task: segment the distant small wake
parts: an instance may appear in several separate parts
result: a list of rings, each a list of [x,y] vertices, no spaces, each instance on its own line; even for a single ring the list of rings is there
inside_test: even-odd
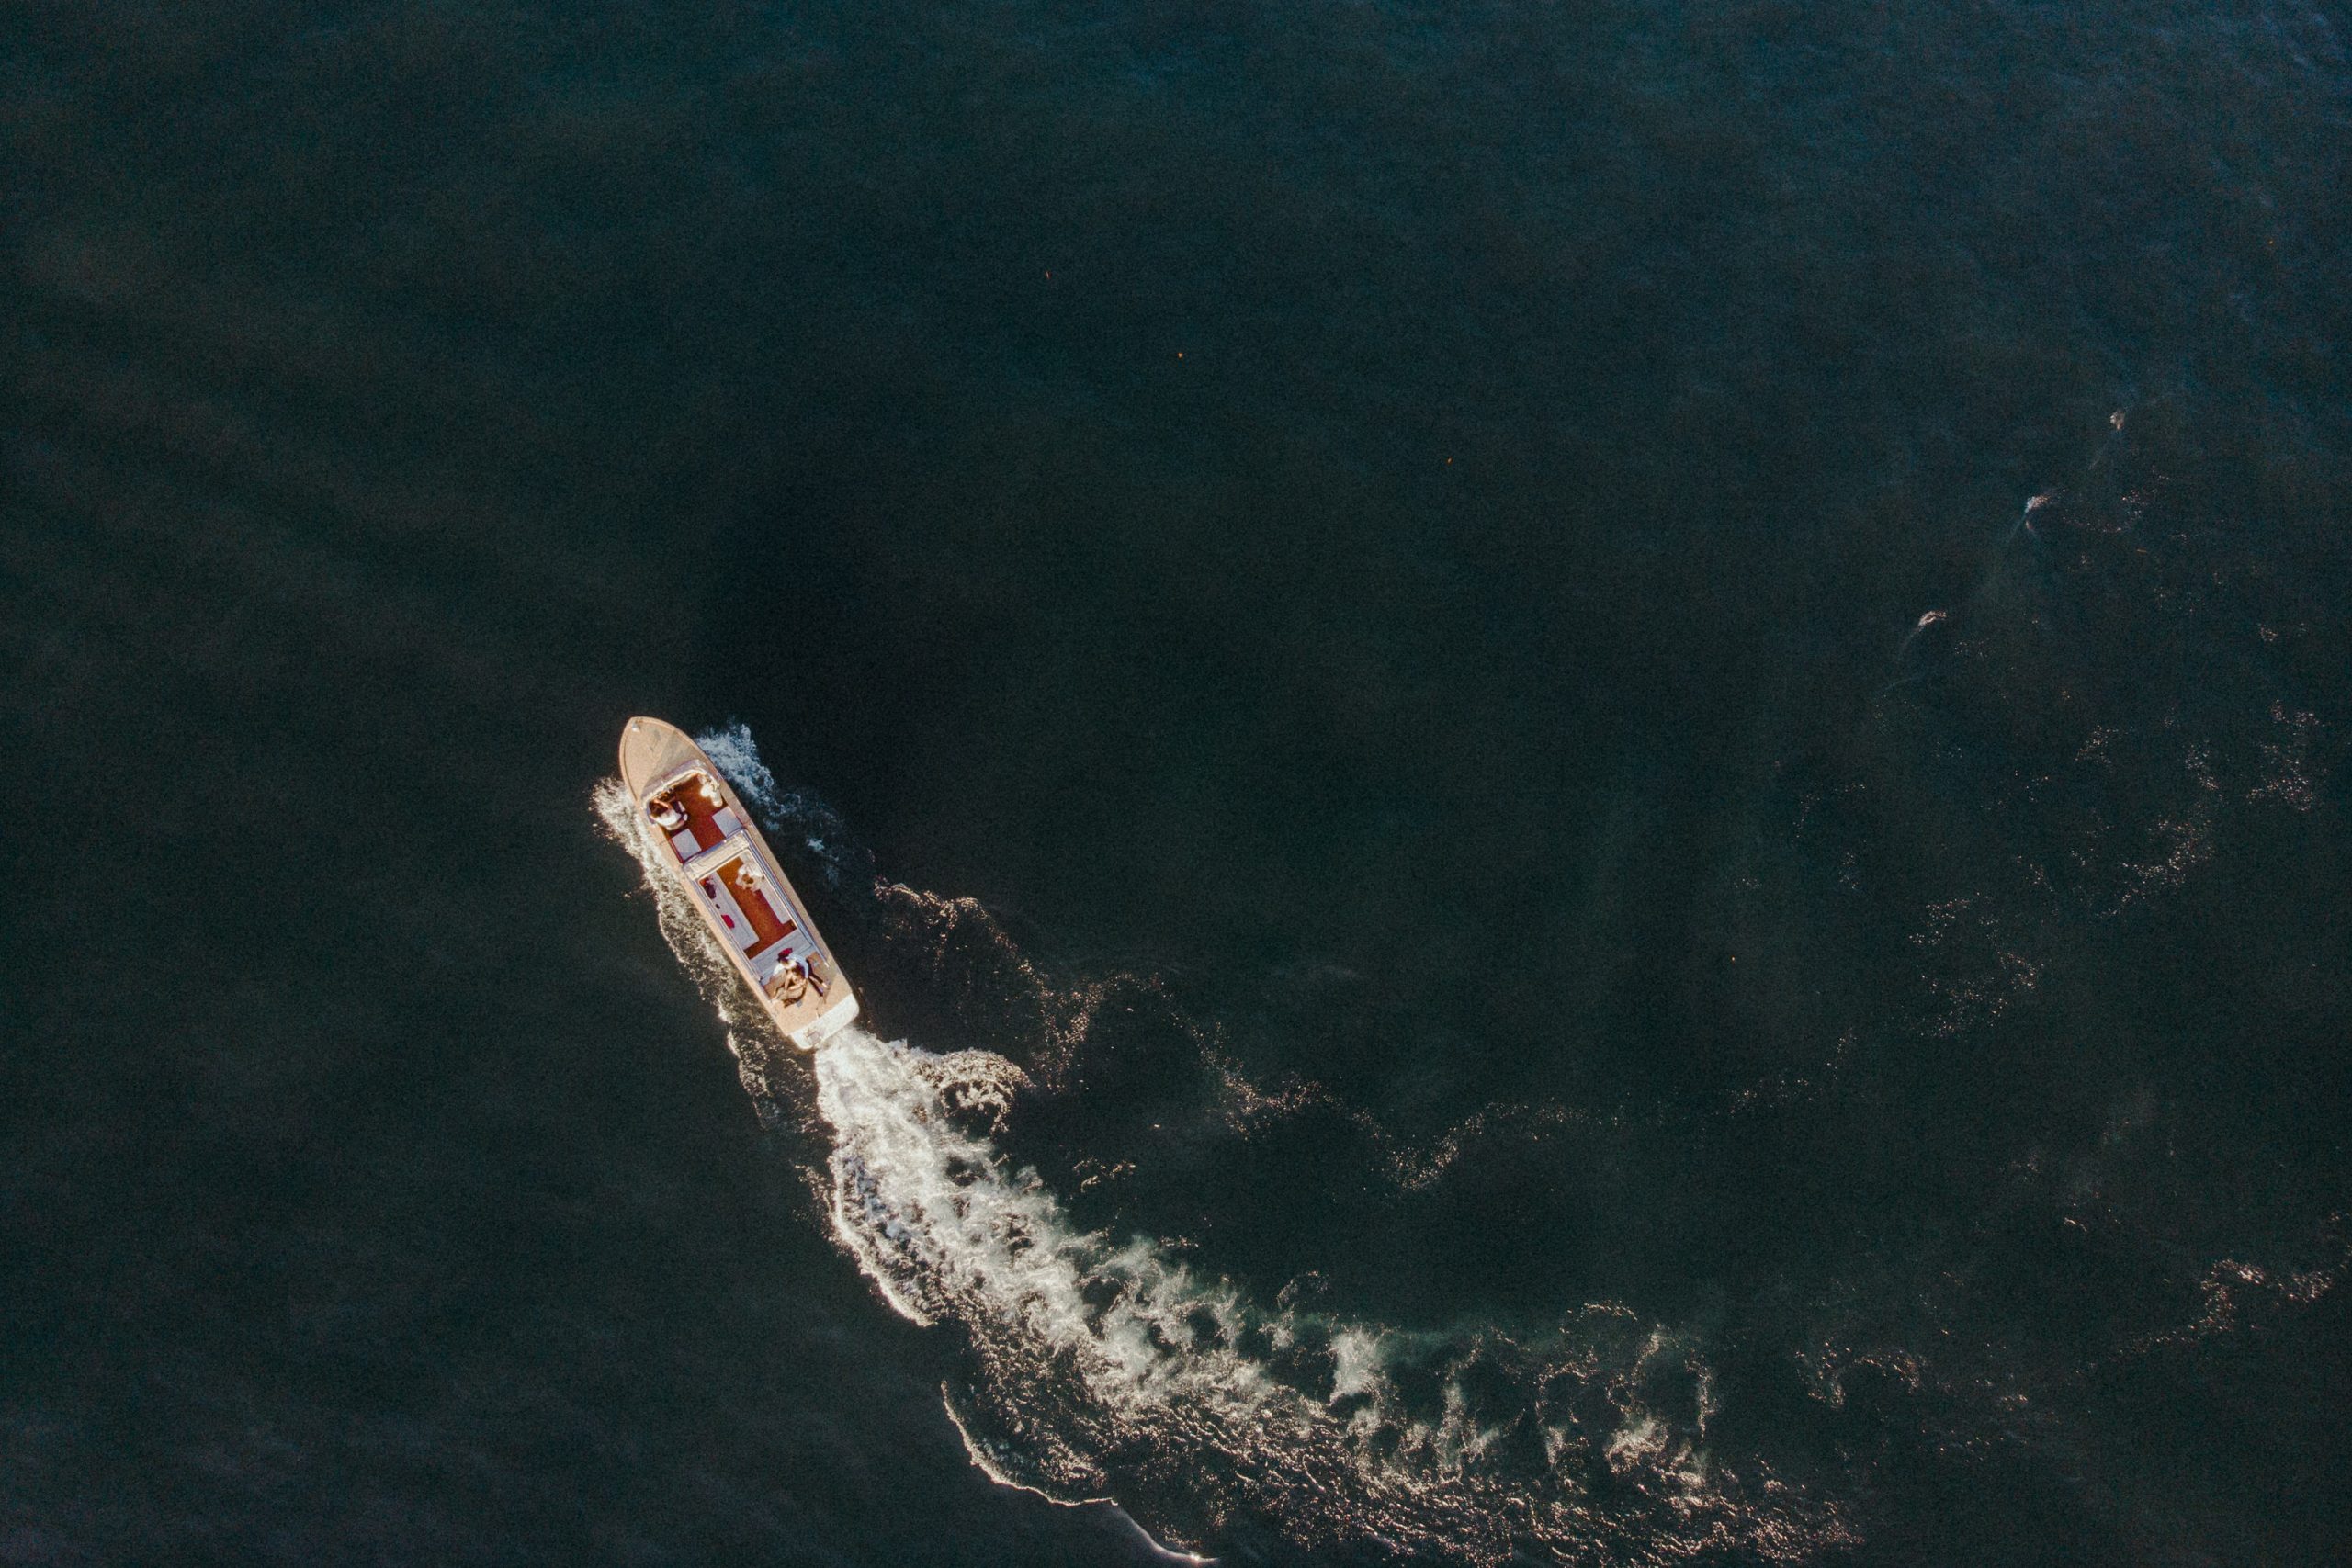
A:
[[[1478,1328],[1428,1334],[1261,1304],[1231,1281],[1202,1276],[1156,1241],[1082,1229],[1035,1170],[1012,1164],[995,1140],[1033,1085],[1016,1063],[984,1049],[935,1054],[852,1027],[808,1060],[758,1040],[765,1024],[680,891],[621,785],[608,781],[595,795],[599,816],[644,866],[666,938],[727,1023],[746,1087],[772,1126],[780,1089],[770,1074],[813,1069],[815,1121],[831,1138],[820,1184],[835,1240],[901,1316],[956,1334],[967,1351],[966,1373],[943,1392],[972,1458],[994,1479],[1066,1501],[1113,1498],[1167,1540],[1206,1543],[1238,1527],[1275,1532],[1303,1546],[1348,1546],[1491,1565],[1531,1549],[1566,1559],[1666,1563],[1730,1548],[1771,1560],[1796,1560],[1852,1538],[1834,1506],[1804,1501],[1756,1459],[1731,1466],[1709,1450],[1714,1379],[1695,1344],[1611,1303],[1581,1306],[1539,1335]],[[784,799],[741,728],[700,741],[762,816],[780,815]]]

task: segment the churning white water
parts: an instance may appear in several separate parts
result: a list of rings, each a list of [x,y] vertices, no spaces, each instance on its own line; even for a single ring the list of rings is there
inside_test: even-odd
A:
[[[1846,1534],[1834,1509],[1804,1503],[1752,1461],[1736,1469],[1708,1451],[1713,1380],[1694,1345],[1611,1303],[1581,1305],[1537,1333],[1482,1328],[1428,1334],[1261,1304],[1240,1285],[1202,1273],[1150,1239],[1082,1228],[1035,1170],[1009,1159],[998,1140],[1031,1081],[1014,1061],[981,1049],[936,1054],[852,1027],[810,1057],[769,1047],[763,1019],[693,909],[623,787],[610,781],[595,795],[604,822],[640,860],[668,941],[720,1013],[752,1096],[774,1122],[772,1074],[813,1072],[816,1121],[830,1139],[820,1183],[834,1239],[898,1314],[959,1337],[967,1372],[943,1393],[968,1450],[991,1477],[1068,1501],[1110,1496],[1172,1540],[1210,1544],[1229,1527],[1277,1533],[1302,1544],[1359,1545],[1487,1563],[1526,1548],[1577,1559],[1670,1562],[1735,1544],[1769,1557],[1801,1558]],[[740,728],[701,741],[772,827],[810,838]]]

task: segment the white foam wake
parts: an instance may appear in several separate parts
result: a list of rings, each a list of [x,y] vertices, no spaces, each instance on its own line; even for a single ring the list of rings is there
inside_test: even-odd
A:
[[[1236,1528],[1274,1531],[1304,1545],[1356,1543],[1490,1564],[1530,1548],[1564,1558],[1664,1562],[1735,1544],[1768,1558],[1798,1558],[1848,1536],[1835,1509],[1804,1505],[1752,1460],[1736,1474],[1707,1450],[1713,1381],[1694,1344],[1610,1304],[1580,1307],[1537,1335],[1481,1329],[1433,1335],[1259,1304],[1240,1286],[1202,1274],[1152,1239],[1082,1228],[1039,1174],[1009,1159],[999,1141],[1030,1080],[1013,1062],[983,1049],[935,1054],[852,1027],[809,1058],[771,1050],[761,1016],[692,909],[617,783],[598,791],[599,815],[643,863],[667,939],[726,1021],[747,1089],[768,1117],[791,1087],[770,1077],[813,1066],[816,1122],[831,1138],[820,1182],[835,1239],[898,1313],[959,1336],[969,1371],[945,1391],[951,1416],[989,1475],[1068,1501],[1111,1496],[1166,1538],[1201,1543]],[[705,746],[754,804],[776,795],[764,769],[711,748]]]
[[[955,1325],[972,1348],[975,1376],[953,1404],[967,1443],[994,1476],[1068,1499],[1108,1495],[1141,1510],[1155,1527],[1200,1540],[1242,1518],[1268,1520],[1306,1545],[1374,1540],[1401,1550],[1495,1563],[1523,1544],[1661,1562],[1734,1539],[1770,1555],[1798,1556],[1839,1534],[1833,1517],[1756,1509],[1724,1490],[1703,1447],[1713,1380],[1691,1347],[1616,1308],[1584,1308],[1537,1344],[1485,1331],[1430,1336],[1256,1305],[1227,1281],[1204,1278],[1151,1241],[1080,1229],[1035,1171],[1010,1164],[989,1134],[1025,1084],[1017,1066],[985,1051],[934,1055],[853,1029],[817,1054],[818,1111],[835,1139],[827,1167],[834,1236],[898,1311],[918,1323]],[[1648,1407],[1657,1382],[1680,1382],[1689,1396],[1679,1410]],[[1400,1373],[1428,1385],[1420,1398],[1408,1397]]]
[[[696,744],[711,758],[767,830],[791,832],[816,856],[829,885],[841,889],[854,874],[859,856],[843,822],[832,809],[815,795],[781,787],[761,756],[748,727],[740,722],[695,736]]]

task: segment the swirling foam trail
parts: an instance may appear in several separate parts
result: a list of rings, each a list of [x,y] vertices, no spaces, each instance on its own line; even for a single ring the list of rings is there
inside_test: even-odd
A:
[[[1080,1230],[1034,1169],[1013,1168],[989,1136],[1025,1082],[1016,1066],[983,1050],[938,1055],[853,1029],[816,1055],[819,1113],[834,1135],[828,1192],[834,1236],[898,1311],[919,1324],[954,1324],[972,1348],[977,1373],[950,1406],[969,1448],[994,1477],[1066,1499],[1110,1495],[1183,1533],[1212,1533],[1238,1517],[1269,1521],[1304,1544],[1379,1541],[1399,1550],[1497,1563],[1524,1542],[1578,1558],[1599,1551],[1624,1561],[1668,1561],[1736,1540],[1764,1556],[1799,1557],[1845,1535],[1832,1511],[1741,1502],[1698,1446],[1712,1411],[1711,1377],[1687,1348],[1618,1309],[1573,1322],[1540,1348],[1488,1334],[1427,1336],[1255,1306],[1227,1282],[1204,1280],[1153,1244]],[[1695,1379],[1695,1406],[1669,1416],[1644,1404],[1660,1370]],[[1417,1410],[1392,1375],[1408,1365],[1435,1375],[1440,1393]],[[1465,1388],[1479,1381],[1509,1390],[1475,1408]],[[1605,1506],[1589,1484],[1602,1471],[1616,1483]]]
[[[1392,1540],[1462,1546],[1491,1531],[1472,1515],[1434,1534],[1402,1504],[1418,1489],[1408,1467],[1385,1464],[1350,1438],[1377,1427],[1376,1403],[1344,1414],[1281,1379],[1268,1358],[1242,1348],[1253,1337],[1269,1354],[1297,1343],[1296,1324],[1264,1324],[1230,1288],[1200,1280],[1152,1246],[1080,1231],[1034,1171],[1012,1168],[976,1123],[999,1118],[1023,1080],[1011,1062],[978,1050],[939,1056],[858,1031],[831,1042],[817,1057],[818,1109],[837,1139],[829,1163],[834,1235],[899,1311],[918,1323],[956,1323],[979,1359],[972,1407],[956,1412],[967,1440],[1001,1477],[1063,1497],[1102,1494],[1120,1471],[1147,1476],[1182,1455],[1198,1467],[1212,1525],[1233,1506],[1274,1502],[1251,1491],[1291,1493],[1294,1503],[1340,1495],[1385,1521]],[[1376,1337],[1359,1336],[1354,1382],[1376,1392]],[[1421,1448],[1463,1450],[1476,1435],[1417,1433]]]
[[[1691,1346],[1614,1306],[1586,1307],[1533,1340],[1490,1332],[1421,1334],[1257,1305],[1228,1282],[1201,1278],[1158,1244],[1081,1229],[1035,1171],[1012,1164],[995,1141],[1028,1080],[1013,1062],[982,1050],[939,1055],[851,1028],[813,1056],[817,1115],[832,1137],[823,1186],[834,1238],[900,1314],[956,1332],[969,1349],[970,1375],[944,1393],[969,1450],[992,1477],[1067,1501],[1112,1496],[1160,1531],[1204,1540],[1238,1522],[1276,1530],[1303,1544],[1382,1543],[1394,1550],[1494,1564],[1532,1545],[1568,1557],[1665,1562],[1734,1544],[1765,1556],[1794,1558],[1849,1537],[1833,1508],[1801,1504],[1756,1461],[1736,1479],[1704,1450],[1713,1380]],[[606,784],[595,802],[612,834],[639,856],[670,942],[720,1011],[754,1100],[773,1107],[760,1021],[617,783]]]

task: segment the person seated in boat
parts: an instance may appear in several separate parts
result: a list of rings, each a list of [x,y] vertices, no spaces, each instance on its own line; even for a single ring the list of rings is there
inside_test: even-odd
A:
[[[688,819],[687,814],[673,795],[663,795],[648,803],[649,814],[654,823],[665,832],[673,833],[684,827]]]
[[[810,976],[805,961],[796,954],[786,957],[778,966],[770,982],[771,995],[780,1003],[789,1005],[800,999],[808,990]]]

